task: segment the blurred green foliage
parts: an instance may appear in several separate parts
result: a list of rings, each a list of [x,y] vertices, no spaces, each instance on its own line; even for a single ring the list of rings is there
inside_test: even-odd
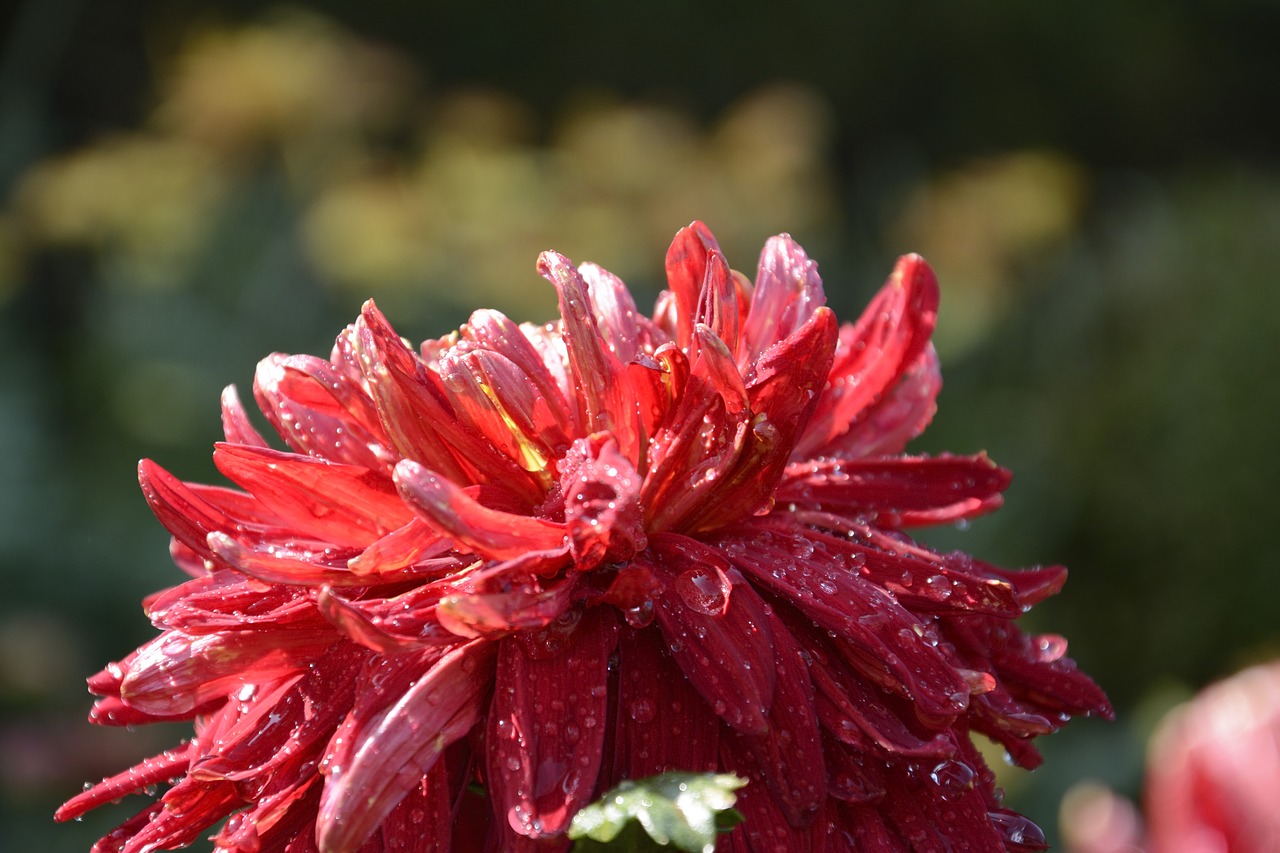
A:
[[[651,2],[635,9],[580,2],[504,7],[371,0],[272,10],[251,2],[26,1],[0,19],[0,466],[0,849],[85,850],[112,815],[67,828],[48,823],[57,801],[176,734],[89,730],[80,679],[150,636],[137,601],[179,578],[133,479],[136,459],[150,455],[186,480],[217,481],[209,456],[222,386],[249,383],[256,360],[273,351],[323,353],[371,295],[409,337],[439,336],[482,305],[535,321],[552,315],[552,292],[532,272],[537,251],[551,247],[613,269],[650,300],[669,236],[693,217],[708,221],[737,267],[750,273],[765,237],[788,229],[819,259],[836,312],[850,321],[902,251],[924,252],[944,283],[938,342],[947,383],[937,420],[919,450],[987,451],[1017,474],[1004,510],[965,529],[925,532],[927,540],[1012,566],[1058,560],[1073,569],[1065,592],[1033,613],[1035,628],[1065,633],[1076,658],[1114,697],[1119,723],[1080,722],[1046,742],[1046,768],[1007,778],[1011,798],[1049,828],[1063,790],[1087,777],[1136,793],[1144,739],[1161,710],[1205,681],[1280,652],[1279,563],[1268,539],[1280,466],[1273,444],[1280,407],[1273,371],[1280,366],[1280,161],[1254,91],[1280,80],[1280,7],[1271,2],[1031,4],[1006,0],[906,4]]]

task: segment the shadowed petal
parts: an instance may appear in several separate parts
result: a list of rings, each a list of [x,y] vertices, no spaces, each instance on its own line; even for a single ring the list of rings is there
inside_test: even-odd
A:
[[[488,722],[488,777],[496,812],[519,834],[536,837],[560,834],[577,811],[589,802],[596,787],[608,720],[608,664],[617,640],[617,618],[605,608],[593,608],[584,613],[570,635],[519,637],[504,640],[500,646],[493,703]]]
[[[605,787],[611,787],[624,779],[637,779],[673,770],[714,771],[718,766],[719,721],[667,652],[658,631],[623,629],[619,639],[618,692],[614,748],[612,752],[613,768]]]
[[[809,827],[826,797],[826,771],[815,701],[814,689],[805,655],[788,629],[776,616],[770,616],[770,630],[775,650],[776,688],[768,716],[769,731],[762,735],[739,735],[742,744],[750,750],[774,800],[794,827]]]
[[[443,656],[395,702],[349,733],[353,745],[347,766],[330,766],[323,793],[316,831],[319,847],[326,853],[354,853],[409,791],[418,786],[448,745],[466,733],[478,719],[487,696],[493,650],[490,644],[479,642],[458,647]]]
[[[846,431],[831,441],[821,452],[845,458],[887,455],[902,452],[909,442],[924,431],[936,412],[936,399],[942,385],[940,367],[934,347],[930,344],[912,366],[908,367],[896,385],[868,407]]]
[[[1000,493],[1009,485],[1010,473],[994,464],[985,454],[969,457],[944,455],[936,457],[900,457],[876,459],[826,459],[793,463],[787,467],[785,478],[778,490],[778,501],[842,514],[866,517],[883,528],[946,523],[973,516],[997,508],[1001,502]]]
[[[970,687],[938,649],[928,641],[920,619],[898,603],[892,593],[856,574],[821,559],[813,560],[815,545],[788,537],[776,537],[764,529],[750,529],[731,551],[733,562],[756,581],[793,603],[800,611],[827,630],[837,632],[865,655],[866,675],[879,678],[884,686],[901,691],[914,701],[922,714],[950,718],[966,709]],[[767,548],[764,543],[772,538],[777,547]]]
[[[775,680],[773,642],[763,601],[716,551],[684,537],[668,534],[654,538],[653,546],[662,561],[655,565],[655,573],[665,577],[666,589],[657,602],[656,615],[672,657],[718,716],[739,732],[761,734],[768,731],[767,713],[773,702]]]

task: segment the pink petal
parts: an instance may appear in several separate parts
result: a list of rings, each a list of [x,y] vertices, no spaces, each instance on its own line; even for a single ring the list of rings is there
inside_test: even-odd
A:
[[[564,580],[544,590],[539,583],[529,581],[504,592],[494,593],[467,593],[450,595],[441,599],[436,610],[436,618],[443,627],[460,637],[496,637],[523,630],[535,630],[546,626],[564,614],[571,602],[574,585],[572,581]]]
[[[246,545],[223,533],[210,533],[208,541],[209,547],[221,561],[248,576],[271,584],[286,584],[354,586],[366,584],[366,580],[352,574],[346,566],[350,551],[332,556],[272,544]]]
[[[429,583],[392,598],[355,601],[344,599],[328,587],[322,589],[315,604],[335,628],[357,643],[382,654],[391,654],[457,642],[458,635],[444,628],[437,619],[438,600],[446,590]]]
[[[630,362],[639,350],[641,340],[650,336],[649,320],[639,313],[629,291],[623,282],[610,272],[594,264],[584,263],[579,266],[579,272],[586,284],[600,334],[610,352],[624,365]]]
[[[213,556],[207,545],[207,537],[212,532],[233,529],[235,525],[227,515],[197,495],[189,487],[152,461],[144,458],[138,465],[139,479],[144,496],[156,517],[176,539],[205,559]]]
[[[451,540],[441,537],[437,531],[420,518],[414,517],[406,524],[373,542],[358,555],[350,559],[347,565],[353,574],[373,581],[386,576],[392,576],[400,570],[413,566],[420,569],[425,562],[438,567],[438,573],[443,574],[465,568],[471,561],[448,557],[452,544]]]
[[[887,455],[902,452],[909,442],[924,431],[936,412],[936,398],[941,389],[942,382],[938,356],[930,343],[914,364],[907,368],[898,383],[863,412],[847,431],[833,439],[821,452],[846,458]],[[803,442],[799,452],[806,451],[807,443]]]
[[[567,350],[573,384],[579,399],[578,424],[582,432],[608,431],[613,433],[624,455],[632,458],[638,446],[639,436],[634,397],[624,379],[625,368],[616,356],[608,350],[598,328],[586,282],[567,258],[554,252],[544,252],[538,259],[538,273],[556,286],[562,318],[562,337]]]
[[[281,586],[270,586],[228,571],[219,571],[150,596],[144,602],[145,611],[154,624],[191,633],[203,633],[259,627],[276,628],[319,625],[311,599],[302,591]]]
[[[222,409],[222,421],[225,438],[228,443],[265,447],[267,443],[258,432],[249,419],[242,405],[234,385],[229,385],[224,390],[221,397]]]
[[[405,460],[396,466],[395,479],[404,498],[426,521],[457,542],[484,557],[494,559],[510,559],[532,551],[544,551],[566,546],[566,532],[563,525],[537,518],[488,509],[466,494],[460,487],[413,461]]]
[[[573,419],[560,382],[548,366],[539,350],[518,325],[499,312],[490,310],[475,311],[460,332],[464,339],[480,343],[485,349],[502,355],[536,386],[539,397],[545,401],[558,429],[567,435],[571,428]]]
[[[555,430],[554,420],[533,383],[508,360],[495,353],[461,351],[463,347],[455,347],[444,354],[438,364],[446,395],[461,424],[481,436],[524,470],[541,474],[546,470],[554,448],[568,443],[564,434]],[[544,440],[542,432],[551,429]]]
[[[619,562],[629,558],[647,543],[638,499],[642,480],[628,459],[622,455],[613,439],[606,434],[596,434],[588,438],[576,440],[560,464],[560,488],[564,495],[564,515],[576,569],[584,571],[595,567],[605,560]]]
[[[104,780],[64,803],[53,816],[56,821],[64,821],[78,818],[90,810],[104,804],[116,801],[126,795],[135,793],[183,774],[190,763],[192,748],[189,743],[146,759],[129,769]]]
[[[337,544],[363,548],[381,536],[408,522],[412,515],[396,493],[393,483],[383,474],[363,467],[329,462],[321,459],[267,449],[218,443],[215,447],[214,462],[222,473],[255,496],[266,506],[302,531]]]
[[[348,733],[352,743],[349,764],[329,764],[316,831],[318,846],[327,853],[354,853],[405,796],[419,786],[449,744],[466,734],[480,717],[494,652],[493,645],[482,641],[461,646],[446,654],[393,703]]]
[[[519,834],[537,838],[562,833],[575,813],[590,801],[597,782],[607,725],[609,660],[617,640],[617,621],[608,608],[593,608],[583,613],[577,627],[548,649],[535,637],[516,636],[500,643],[494,698],[487,729],[488,779],[497,819],[506,821]]]
[[[789,235],[783,234],[769,239],[761,254],[751,307],[743,324],[739,363],[746,372],[774,345],[792,336],[810,321],[815,311],[824,305],[826,300],[816,263],[809,259],[805,251]]]
[[[350,644],[338,644],[304,672],[281,679],[274,688],[258,686],[252,692],[248,710],[223,731],[212,748],[193,763],[191,773],[203,779],[246,780],[272,771],[289,762],[308,756],[322,746],[353,702],[357,675],[368,657],[367,651]]]
[[[451,398],[460,412],[482,408],[497,415],[497,420],[474,417],[477,428],[483,429],[494,445],[505,448],[509,455],[528,470],[535,471],[548,467],[548,462],[570,441],[566,424],[560,423],[563,417],[531,378],[515,363],[500,353],[481,350],[469,352],[458,358],[479,387],[471,386],[470,396],[451,390]],[[493,407],[482,405],[492,397]]]
[[[295,450],[329,460],[387,472],[397,459],[378,420],[376,407],[360,386],[329,361],[311,356],[273,354],[259,363],[255,376],[254,395],[278,434]]]

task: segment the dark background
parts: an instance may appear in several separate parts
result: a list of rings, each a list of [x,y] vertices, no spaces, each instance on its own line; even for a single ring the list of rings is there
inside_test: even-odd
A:
[[[553,247],[623,274],[646,304],[657,290],[665,241],[692,217],[708,221],[737,267],[749,272],[766,236],[788,229],[818,258],[837,314],[851,321],[903,251],[923,251],[944,283],[938,342],[946,384],[937,419],[918,450],[986,451],[1016,473],[1004,510],[965,529],[924,532],[922,538],[1011,566],[1063,561],[1073,570],[1065,591],[1029,616],[1029,628],[1066,634],[1074,656],[1113,696],[1119,722],[1082,721],[1046,741],[1044,769],[1006,774],[1011,800],[1052,831],[1062,792],[1087,778],[1138,795],[1145,738],[1162,712],[1203,684],[1280,652],[1274,535],[1280,314],[1280,145],[1273,126],[1280,76],[1280,3],[965,0],[961,2],[428,4],[379,0],[273,8],[252,2],[25,1],[0,13],[0,648],[0,849],[83,851],[120,813],[55,827],[48,818],[62,798],[181,734],[90,730],[82,678],[152,635],[137,601],[180,578],[133,479],[137,459],[148,455],[185,479],[215,481],[209,444],[219,437],[217,393],[232,381],[247,395],[256,361],[271,351],[323,353],[371,295],[408,338],[438,337],[483,305],[540,322],[551,315],[550,291],[532,274],[536,251]]]

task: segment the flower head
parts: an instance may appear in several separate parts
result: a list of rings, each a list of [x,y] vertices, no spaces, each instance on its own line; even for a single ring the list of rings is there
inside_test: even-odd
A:
[[[816,264],[785,234],[766,243],[754,283],[730,269],[711,232],[697,222],[678,233],[665,261],[669,285],[651,318],[639,313],[623,283],[601,268],[544,252],[537,270],[558,289],[561,320],[539,328],[480,310],[455,334],[411,348],[371,303],[338,338],[331,358],[272,355],[259,366],[253,395],[288,450],[270,448],[228,388],[215,464],[238,489],[184,483],[148,460],[139,465],[143,489],[191,580],[146,600],[159,637],[89,680],[99,699],[91,718],[104,725],[193,719],[195,738],[75,797],[58,814],[63,819],[147,786],[176,779],[158,800],[102,841],[98,849],[131,853],[184,845],[227,816],[215,839],[219,851],[562,850],[572,814],[619,781],[671,770],[734,772],[751,780],[738,799],[746,820],[723,844],[727,850],[1036,850],[1043,839],[1030,821],[1004,809],[970,733],[993,737],[1024,767],[1040,761],[1032,740],[1078,714],[1111,713],[1103,694],[1065,658],[1061,637],[1022,635],[1013,620],[1063,584],[1060,566],[1013,572],[915,544],[902,528],[963,520],[998,507],[1009,475],[984,456],[900,456],[931,418],[941,378],[930,339],[939,293],[922,258],[906,256],[858,323],[841,327],[825,304]]]

